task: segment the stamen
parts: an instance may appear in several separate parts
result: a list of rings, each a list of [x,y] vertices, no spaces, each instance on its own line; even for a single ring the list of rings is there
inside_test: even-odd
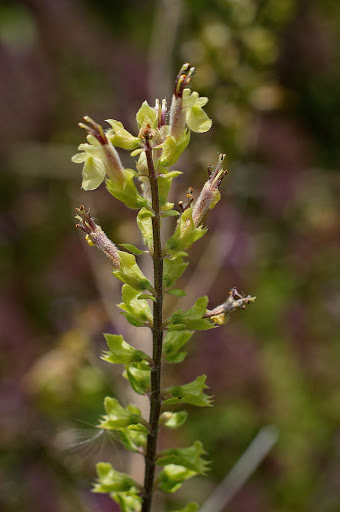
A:
[[[76,219],[80,220],[82,224],[76,224],[76,227],[81,229],[87,234],[94,232],[97,227],[93,220],[93,219],[90,214],[90,210],[85,210],[85,207],[81,204],[80,208],[76,208],[76,210],[81,215],[76,215]]]
[[[191,187],[190,186],[186,195],[187,199],[187,203],[186,201],[185,205],[183,201],[178,202],[178,205],[179,207],[182,211],[183,212],[190,207],[194,199],[193,194],[193,188]]]
[[[101,125],[97,124],[93,119],[88,116],[84,116],[83,118],[86,122],[90,124],[91,126],[86,125],[83,123],[78,123],[79,126],[84,129],[90,134],[96,138],[102,145],[108,144],[108,140],[104,131]]]
[[[225,169],[223,169],[223,162],[225,158],[226,154],[221,154],[220,153],[218,162],[215,169],[214,170],[210,175],[210,179],[209,180],[211,184],[214,188],[218,188],[223,178],[229,172]],[[209,173],[209,169],[208,167],[208,171]]]
[[[185,63],[181,68],[178,75],[177,76],[175,84],[175,92],[174,90],[175,97],[180,98],[182,97],[184,89],[190,82],[192,77],[195,72],[195,68],[194,67],[190,67],[190,63]]]

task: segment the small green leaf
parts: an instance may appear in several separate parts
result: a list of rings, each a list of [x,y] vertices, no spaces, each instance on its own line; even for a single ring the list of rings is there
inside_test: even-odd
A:
[[[197,512],[199,508],[199,505],[197,503],[193,502],[192,502],[183,508],[179,510],[173,512]]]
[[[145,253],[145,251],[139,249],[133,245],[128,243],[124,243],[122,244],[118,244],[122,247],[123,247],[133,254],[136,255],[146,254]]]
[[[204,385],[206,380],[206,375],[201,375],[192,382],[181,386],[172,386],[166,390],[167,394],[172,395],[172,398],[167,399],[162,403],[169,404],[186,403],[202,407],[212,405],[212,397],[205,394],[203,390],[209,386]]]
[[[164,288],[168,288],[173,286],[176,282],[179,277],[183,274],[188,265],[188,262],[184,262],[182,257],[180,257],[175,259],[171,258],[165,258],[164,261],[163,284]]]
[[[131,169],[123,169],[124,179],[122,184],[113,181],[108,179],[106,181],[106,187],[110,194],[117,199],[124,203],[128,208],[135,209],[139,209],[147,205],[147,201],[138,191],[134,183],[133,179],[136,175],[136,172]]]
[[[146,448],[147,438],[147,433],[148,433],[147,429],[144,425],[140,424],[130,425],[125,428],[121,428],[117,430],[119,437],[121,442],[127,450],[134,452],[139,452]]]
[[[137,394],[144,394],[149,392],[151,388],[151,371],[150,367],[145,364],[141,363],[132,363],[125,366],[126,370],[123,375],[127,377],[129,381],[131,386]]]
[[[189,479],[196,475],[196,472],[189,470],[184,467],[176,465],[172,464],[165,466],[158,476],[157,480],[158,488],[167,493],[173,493],[177,491],[181,486],[185,480]]]
[[[172,135],[168,135],[162,145],[163,150],[159,162],[162,167],[169,167],[175,164],[182,153],[186,148],[190,140],[190,131],[186,130],[178,140]]]
[[[143,299],[147,300],[151,300],[150,299],[154,301],[155,303],[156,299],[153,295],[145,294],[141,294],[136,298],[139,300],[143,300]]]
[[[137,216],[137,223],[143,238],[144,243],[146,244],[152,254],[153,250],[153,238],[152,217],[155,215],[151,211],[146,208],[142,208],[139,212]]]
[[[177,259],[181,257],[187,257],[190,255],[186,252],[184,251],[178,251],[171,255],[171,259],[175,260],[176,259]]]
[[[158,114],[154,108],[150,107],[146,100],[144,101],[136,116],[137,124],[139,129],[140,129],[145,126],[149,124],[153,129],[157,129],[158,119]]]
[[[182,330],[180,331],[172,331],[167,332],[164,339],[163,346],[164,354],[166,362],[171,363],[176,363],[181,362],[184,358],[186,354],[185,352],[178,352],[181,347],[189,341],[193,334],[193,331],[186,331]]]
[[[205,474],[208,469],[208,462],[200,456],[206,453],[201,442],[197,440],[193,445],[187,448],[177,449],[169,449],[164,451],[160,453],[156,461],[158,465],[163,466],[169,464],[173,464],[184,467],[192,471],[195,471],[196,474]]]
[[[187,419],[188,415],[187,411],[183,410],[183,411],[174,412],[166,411],[161,414],[160,419],[160,425],[162,425],[168,428],[172,429],[176,429],[183,425]]]
[[[208,296],[202,296],[196,300],[195,304],[182,315],[186,318],[195,319],[201,319],[206,312],[206,310],[209,300]]]
[[[178,216],[181,214],[176,210],[167,210],[165,211],[160,215],[165,218],[166,217],[171,217]],[[167,204],[169,204],[168,202]]]
[[[138,495],[136,491],[127,491],[129,492],[118,493],[114,493],[110,495],[116,503],[118,503],[122,512],[141,512],[142,508],[142,496]]]
[[[143,420],[140,410],[136,407],[134,405],[130,404],[125,408],[120,405],[117,399],[109,397],[105,397],[104,404],[105,410],[107,414],[102,417],[98,427],[107,430],[115,430],[119,428],[125,427],[139,423]]]
[[[120,262],[120,268],[113,271],[113,274],[120,280],[136,290],[143,291],[147,289],[153,293],[153,289],[150,282],[144,275],[140,269],[136,262],[135,256],[126,252],[117,250],[119,256]]]
[[[171,290],[166,290],[166,293],[172,295],[179,297],[182,297],[188,295],[183,291],[185,290],[179,289],[169,289]]]
[[[186,324],[182,323],[175,323],[177,324],[168,323],[167,325],[167,329],[169,332],[176,331],[182,331],[187,329],[187,328]]]
[[[135,327],[145,327],[145,322],[144,322],[129,312],[123,311],[121,313],[126,319],[129,323]]]
[[[167,325],[168,331],[182,331],[183,329],[192,330],[205,330],[214,328],[215,326],[212,321],[202,318],[205,314],[207,305],[209,300],[207,296],[205,296],[198,299],[197,300],[194,306],[185,312],[180,309],[173,313],[169,319]]]
[[[196,241],[203,237],[207,230],[201,226],[195,227],[192,217],[192,206],[183,212],[180,218],[174,233],[171,238],[167,241],[165,245],[164,252],[168,254],[173,254],[177,252],[188,248]]]
[[[159,175],[157,179],[158,183],[159,193],[159,202],[162,210],[163,208],[164,210],[165,205],[167,205],[168,196],[169,192],[173,179],[183,173],[179,171],[170,171],[170,172],[162,174]],[[176,214],[171,214],[174,215]]]
[[[106,131],[106,136],[114,146],[122,148],[130,151],[134,150],[140,146],[140,139],[137,137],[135,137],[126,130],[121,122],[109,119],[105,121],[107,121],[113,128]]]
[[[204,319],[188,319],[185,321],[185,325],[187,329],[198,330],[208,330],[217,327],[217,326],[213,324],[210,320]]]
[[[133,362],[140,362],[148,359],[148,355],[141,351],[136,349],[130,345],[125,341],[121,335],[105,334],[104,335],[110,351],[104,353],[104,354],[101,358],[106,361],[111,363],[120,364],[127,364]]]
[[[93,492],[102,493],[123,492],[130,491],[132,487],[132,489],[138,489],[139,485],[128,475],[124,473],[121,473],[113,469],[112,465],[109,463],[99,462],[96,466],[98,477],[98,483],[94,486]]]
[[[142,322],[141,326],[146,322],[152,324],[153,317],[152,312],[148,303],[141,295],[139,291],[125,283],[122,288],[122,298],[123,302],[118,305],[121,309],[127,313],[126,317],[127,317],[129,321],[134,319],[134,321],[138,323]],[[150,296],[146,294],[149,300]],[[130,317],[131,314],[133,318]]]

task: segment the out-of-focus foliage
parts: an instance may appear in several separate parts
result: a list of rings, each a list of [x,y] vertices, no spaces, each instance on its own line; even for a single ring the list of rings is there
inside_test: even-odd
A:
[[[218,235],[208,234],[191,257],[197,261],[197,274],[191,276],[188,308],[204,292],[213,297],[212,307],[224,300],[226,289],[232,284],[257,296],[256,304],[243,316],[240,310],[210,339],[206,332],[187,345],[194,354],[164,385],[193,380],[199,372],[207,374],[216,405],[205,414],[195,410],[182,431],[169,430],[162,441],[164,450],[173,445],[189,446],[195,438],[202,439],[212,461],[211,484],[187,481],[180,492],[202,502],[233,465],[261,426],[274,423],[281,433],[276,448],[228,507],[231,512],[336,512],[340,507],[339,401],[339,346],[336,336],[336,318],[340,310],[336,282],[338,224],[335,168],[338,160],[339,84],[336,36],[339,31],[338,3],[331,0],[315,1],[187,0],[179,3],[176,42],[161,62],[172,72],[186,59],[198,68],[194,86],[210,99],[205,111],[214,122],[211,132],[204,135],[179,167],[188,185],[200,190],[207,162],[215,162],[218,150],[227,153],[228,176],[223,186],[220,210],[210,214],[209,223]],[[147,97],[147,77],[157,63],[149,59],[157,20],[166,36],[171,2],[97,2],[93,0],[2,0],[0,7],[0,37],[1,273],[1,416],[0,508],[6,512],[114,511],[111,501],[88,492],[94,460],[100,460],[100,443],[120,471],[127,471],[116,441],[106,440],[99,430],[84,429],[78,418],[91,424],[102,411],[102,400],[108,394],[125,395],[122,380],[97,361],[98,348],[105,348],[100,332],[122,332],[118,311],[103,306],[119,302],[118,295],[110,296],[101,276],[101,258],[93,266],[73,227],[72,212],[84,199],[77,167],[68,162],[80,135],[73,127],[83,114],[100,119],[121,119],[126,129],[133,129],[135,108]],[[139,236],[127,218],[122,224],[119,203],[107,200],[100,189],[94,193],[93,210],[112,239],[139,242]],[[185,189],[169,200],[176,202],[185,197]],[[64,450],[78,441],[77,451]],[[172,501],[174,511],[184,506]]]

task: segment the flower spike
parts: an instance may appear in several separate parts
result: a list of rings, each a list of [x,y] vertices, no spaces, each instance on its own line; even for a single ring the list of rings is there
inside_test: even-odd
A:
[[[135,392],[150,399],[149,421],[134,404],[120,404],[116,398],[105,397],[104,412],[96,426],[102,431],[113,431],[126,449],[143,456],[145,460],[144,485],[140,484],[126,474],[118,472],[108,463],[102,462],[97,465],[98,480],[93,492],[109,494],[123,512],[154,512],[153,495],[157,490],[174,493],[184,481],[209,469],[202,444],[197,440],[185,448],[172,448],[159,452],[157,447],[160,427],[176,429],[186,421],[188,414],[186,410],[177,410],[183,404],[205,407],[212,406],[213,396],[207,394],[206,375],[202,374],[187,383],[162,387],[162,372],[165,364],[180,364],[188,354],[182,349],[196,331],[212,330],[226,322],[233,310],[243,309],[256,298],[239,294],[236,288],[232,288],[223,303],[209,311],[209,296],[199,297],[189,309],[178,308],[165,317],[164,299],[166,294],[177,297],[186,296],[185,290],[174,287],[188,265],[186,251],[207,232],[202,222],[207,211],[213,208],[221,197],[219,187],[227,171],[223,167],[225,154],[219,154],[216,165],[209,165],[202,189],[195,194],[192,187],[179,196],[178,206],[168,200],[173,179],[180,175],[181,171],[172,169],[189,143],[192,132],[205,133],[212,127],[212,121],[204,110],[208,100],[190,87],[196,69],[185,62],[177,75],[169,109],[165,99],[157,99],[153,107],[145,100],[136,114],[137,130],[134,134],[126,130],[121,122],[107,118],[110,128],[106,129],[88,116],[84,116],[79,125],[86,133],[86,141],[78,147],[79,151],[71,160],[82,165],[82,189],[94,190],[105,181],[107,191],[127,207],[138,211],[136,218],[143,242],[148,250],[142,250],[129,243],[119,244],[124,250],[118,249],[83,205],[76,209],[77,227],[83,231],[90,246],[94,245],[111,261],[111,272],[122,284],[122,301],[118,306],[126,320],[136,328],[151,329],[152,346],[145,352],[127,342],[121,334],[104,334],[109,349],[100,356],[107,363],[124,365],[123,375]],[[136,257],[147,253],[153,265],[153,283],[146,277],[139,266]],[[128,150],[132,158],[138,157],[135,170],[123,166],[116,148]],[[162,223],[166,217],[178,217],[171,236],[163,242]],[[199,505],[192,502],[177,512],[198,512]],[[156,465],[164,467],[156,475]]]

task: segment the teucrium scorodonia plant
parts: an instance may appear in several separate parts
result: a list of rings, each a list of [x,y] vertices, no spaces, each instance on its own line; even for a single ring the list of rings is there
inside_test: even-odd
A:
[[[181,363],[187,354],[182,349],[196,330],[208,330],[224,323],[231,312],[255,299],[240,296],[235,289],[230,290],[226,302],[212,310],[207,309],[208,297],[200,297],[188,311],[179,309],[167,318],[163,318],[163,298],[166,293],[182,297],[185,291],[175,288],[176,281],[187,268],[187,249],[208,231],[202,224],[205,214],[216,205],[220,197],[219,186],[226,172],[223,168],[224,155],[220,155],[216,166],[209,168],[209,177],[195,201],[189,192],[187,204],[180,203],[179,211],[167,200],[172,181],[182,173],[171,169],[189,143],[191,131],[201,133],[208,131],[213,123],[203,109],[208,100],[187,88],[194,72],[189,64],[184,64],[178,74],[169,112],[165,100],[156,103],[154,108],[144,102],[137,114],[138,135],[131,135],[118,120],[107,120],[111,127],[106,131],[89,117],[83,117],[88,124],[79,124],[88,131],[87,142],[78,147],[82,151],[73,157],[73,162],[84,163],[82,188],[92,191],[104,181],[109,193],[128,207],[137,211],[137,222],[146,249],[141,250],[130,244],[124,244],[120,251],[94,221],[89,212],[82,205],[78,210],[79,227],[85,232],[89,244],[97,246],[111,261],[114,275],[123,283],[121,309],[128,322],[137,327],[148,327],[152,335],[152,352],[137,350],[119,335],[105,334],[108,350],[102,357],[107,363],[124,365],[124,375],[136,393],[147,395],[150,401],[150,414],[147,420],[136,406],[129,404],[125,407],[114,398],[107,397],[104,402],[105,413],[99,421],[98,428],[115,431],[126,450],[142,454],[145,459],[145,477],[143,483],[137,482],[127,475],[117,471],[108,463],[102,462],[97,465],[98,480],[94,488],[94,492],[107,493],[120,505],[122,512],[150,512],[154,489],[174,493],[186,479],[207,472],[208,466],[202,444],[199,440],[188,447],[157,451],[157,440],[159,428],[175,429],[181,426],[187,418],[186,410],[172,410],[173,405],[190,404],[202,407],[212,405],[212,398],[204,392],[207,387],[205,375],[198,376],[194,381],[162,389],[161,374],[164,364]],[[131,157],[137,157],[136,170],[124,168],[116,147],[131,151]],[[150,281],[143,273],[135,260],[146,256],[152,257],[154,274]],[[161,239],[161,224],[166,217],[177,217],[168,221],[175,224],[172,236],[163,243]],[[192,502],[180,512],[195,512],[199,506]],[[156,465],[163,468],[155,475]]]

